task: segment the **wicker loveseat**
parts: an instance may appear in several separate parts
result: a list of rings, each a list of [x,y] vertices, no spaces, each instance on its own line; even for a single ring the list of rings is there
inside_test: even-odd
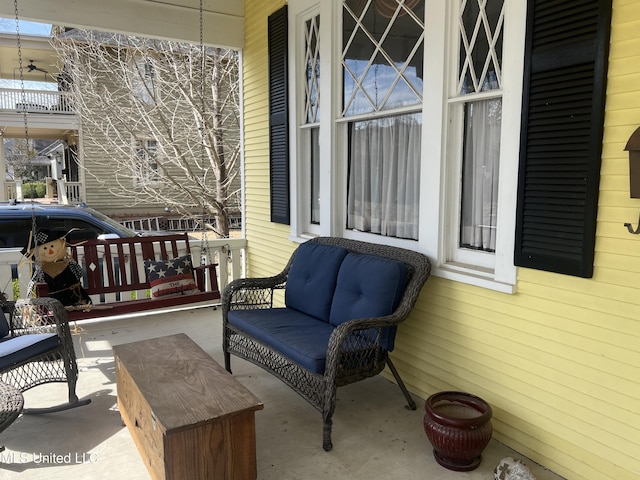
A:
[[[323,448],[328,451],[332,448],[331,431],[337,388],[377,375],[387,365],[405,396],[410,408],[415,409],[416,405],[387,354],[393,350],[397,325],[408,316],[416,301],[420,291],[430,274],[430,263],[427,257],[419,253],[399,248],[340,238],[318,237],[300,245],[282,272],[272,277],[238,279],[227,286],[222,297],[225,368],[230,372],[230,354],[235,355],[257,364],[282,380],[321,412],[323,420]],[[273,290],[285,288],[285,307],[273,308]]]

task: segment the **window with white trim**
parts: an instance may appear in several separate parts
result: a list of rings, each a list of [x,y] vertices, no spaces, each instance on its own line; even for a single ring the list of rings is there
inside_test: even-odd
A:
[[[388,1],[347,0],[343,3],[342,24],[342,75],[343,81],[341,121],[346,122],[348,134],[347,161],[347,174],[346,229],[370,233],[389,237],[418,240],[419,218],[419,185],[422,127],[422,74],[424,50],[424,0]]]
[[[144,59],[136,58],[131,63],[131,74],[133,90],[133,96],[137,99],[148,105],[153,105],[156,93],[155,78],[156,74],[154,65]]]
[[[158,164],[159,146],[157,141],[153,139],[134,139],[134,147],[136,159],[136,176],[134,181],[137,185],[157,183],[159,181],[158,168]]]
[[[456,84],[448,99],[450,145],[458,146],[447,153],[450,159],[448,175],[453,179],[451,197],[456,199],[456,209],[448,213],[451,219],[447,233],[448,260],[468,265],[493,268],[496,245],[502,109],[502,56],[504,12],[504,0],[461,0],[455,16],[457,20],[457,68],[450,73]]]
[[[305,211],[309,231],[315,230],[314,225],[320,225],[320,181],[319,177],[320,171],[319,125],[320,119],[320,44],[319,40],[320,16],[316,14],[305,21],[305,40],[304,44],[305,66],[305,83],[304,110],[305,122],[302,126],[301,133],[305,147],[305,158],[307,162],[305,179],[309,193],[308,202]]]
[[[516,272],[513,261],[526,5],[517,0],[334,0],[330,1],[289,0],[289,46],[297,50],[291,67],[294,89],[290,92],[295,120],[291,130],[292,208],[296,218],[292,223],[292,238],[302,238],[309,234],[344,236],[413,248],[429,255],[434,261],[436,275],[504,291],[512,291]],[[313,221],[313,204],[318,204],[319,222]]]
[[[295,163],[290,164],[291,180],[291,225],[297,236],[310,236],[322,234],[321,172],[327,169],[328,156],[322,152],[328,142],[321,142],[321,123],[330,117],[321,118],[321,106],[323,99],[321,95],[323,79],[321,75],[321,5],[313,0],[297,1],[293,8],[288,6],[289,26],[293,21],[295,28],[289,27],[289,46],[290,58],[296,59],[290,69],[290,85],[294,85],[297,93],[289,100],[290,112],[290,135],[291,157],[295,158]]]

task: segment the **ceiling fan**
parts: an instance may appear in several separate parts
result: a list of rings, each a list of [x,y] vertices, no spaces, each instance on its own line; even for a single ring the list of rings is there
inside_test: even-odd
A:
[[[38,67],[34,64],[34,60],[29,60],[29,65],[27,65],[28,72],[39,71],[44,73],[46,74],[50,73],[48,71],[39,67]]]

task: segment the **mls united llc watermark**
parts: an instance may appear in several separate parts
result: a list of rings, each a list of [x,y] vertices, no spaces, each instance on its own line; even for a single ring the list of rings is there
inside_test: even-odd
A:
[[[60,464],[65,465],[74,464],[95,463],[99,460],[97,453],[85,452],[75,452],[59,453],[49,452],[45,453],[31,452],[9,452],[5,451],[0,453],[0,463],[9,464],[25,463],[44,464]]]

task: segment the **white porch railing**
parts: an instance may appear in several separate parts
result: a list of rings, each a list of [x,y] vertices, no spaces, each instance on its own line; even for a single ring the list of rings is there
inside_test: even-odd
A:
[[[58,203],[76,205],[82,203],[82,182],[77,182],[57,181],[58,197]],[[5,183],[5,199],[14,199],[20,201],[25,201],[24,197],[22,183],[19,181],[7,180]]]
[[[75,205],[83,202],[82,193],[82,183],[78,182],[58,181],[58,191],[59,203],[66,203]],[[66,195],[66,198],[62,199],[59,198],[63,195]]]
[[[31,113],[49,113],[70,114],[74,113],[68,92],[64,92],[48,90],[27,90],[0,88],[0,110],[17,112],[20,113],[25,110]]]
[[[217,272],[219,288],[221,292],[230,281],[244,276],[246,263],[245,261],[246,239],[228,238],[202,241],[195,239],[189,241],[192,256],[195,264],[213,262],[218,263]],[[23,257],[18,248],[14,249],[0,249],[0,288],[6,295],[9,300],[15,299],[26,296],[31,275],[31,263],[25,262],[18,268]],[[186,254],[186,247],[183,242],[179,249],[179,254]],[[14,286],[16,279],[18,284]],[[201,262],[196,261],[200,258]]]

